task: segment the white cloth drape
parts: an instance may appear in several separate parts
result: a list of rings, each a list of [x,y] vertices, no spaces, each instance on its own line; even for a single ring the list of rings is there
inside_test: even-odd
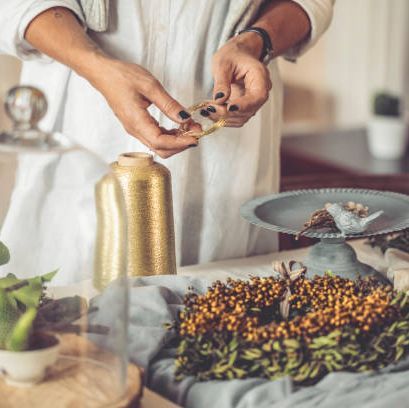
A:
[[[57,283],[70,282],[85,278],[92,273],[92,259],[95,225],[93,193],[94,184],[107,170],[107,165],[123,151],[145,151],[146,147],[126,133],[102,96],[85,80],[62,65],[42,57],[23,40],[23,33],[29,21],[46,8],[57,5],[68,7],[84,21],[81,8],[75,0],[0,0],[0,50],[30,59],[24,63],[22,81],[43,89],[49,100],[50,109],[42,125],[49,129],[60,130],[84,147],[84,151],[44,156],[25,155],[20,157],[15,189],[1,235],[14,254],[8,269],[22,277],[61,267]],[[164,162],[172,174],[178,263],[189,264],[271,251],[275,246],[275,236],[249,226],[239,215],[240,204],[254,196],[277,191],[279,176],[279,157],[282,93],[277,66],[274,62],[270,67],[273,85],[270,99],[255,117],[242,129],[225,129],[203,141],[199,148],[191,149]],[[241,1],[235,0],[148,0],[122,0],[115,5],[115,17],[106,33],[89,33],[103,49],[116,57],[141,64],[155,75],[175,98],[187,106],[209,97],[212,86],[210,64],[213,53],[228,36],[243,14],[237,13]],[[313,28],[310,40],[301,49],[289,51],[294,55],[302,52],[314,43],[330,23],[333,0],[296,0],[309,14]],[[164,127],[171,127],[172,123],[153,106],[151,113]]]

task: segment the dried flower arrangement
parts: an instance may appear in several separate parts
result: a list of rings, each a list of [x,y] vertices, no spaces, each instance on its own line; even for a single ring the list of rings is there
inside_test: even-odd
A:
[[[312,280],[305,278],[305,268],[300,267],[293,271],[295,263],[276,265],[281,277],[253,277],[248,281],[230,279],[225,283],[217,281],[203,294],[188,292],[185,297],[183,309],[171,327],[176,333],[177,352],[175,377],[180,380],[187,376],[195,376],[198,380],[225,379],[235,379],[257,377],[273,380],[286,375],[290,376],[296,384],[308,385],[316,382],[328,373],[341,370],[357,372],[377,370],[401,359],[409,350],[409,298],[406,294],[394,292],[392,286],[383,284],[373,278],[353,280],[345,279],[329,273],[322,277],[316,276]]]

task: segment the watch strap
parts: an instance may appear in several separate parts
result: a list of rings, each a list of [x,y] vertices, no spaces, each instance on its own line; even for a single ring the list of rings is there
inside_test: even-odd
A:
[[[274,51],[272,43],[269,35],[265,29],[258,27],[249,27],[238,32],[237,35],[239,35],[246,32],[253,32],[257,34],[261,37],[263,42],[263,46],[260,58],[260,61],[266,64],[270,62],[273,59],[274,55]]]

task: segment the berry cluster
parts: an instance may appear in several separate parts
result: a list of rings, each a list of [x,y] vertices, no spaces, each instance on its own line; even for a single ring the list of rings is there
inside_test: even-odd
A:
[[[357,372],[377,370],[398,361],[409,353],[409,296],[402,292],[395,292],[390,285],[385,285],[372,278],[353,281],[329,274],[309,280],[305,276],[305,267],[293,270],[297,263],[291,262],[287,266],[283,263],[274,266],[281,277],[254,277],[247,281],[229,279],[225,284],[217,280],[204,294],[188,293],[185,298],[185,307],[172,327],[176,330],[177,352],[175,362],[175,378],[179,380],[191,375],[200,380],[217,380],[254,377],[273,380],[286,375],[291,377],[295,383],[306,385],[315,383],[329,372],[344,370]]]
[[[249,281],[229,280],[225,284],[217,280],[204,295],[188,293],[185,299],[185,309],[179,315],[178,331],[180,336],[194,336],[217,332],[235,332],[248,341],[258,342],[264,339],[274,340],[294,338],[309,342],[315,337],[328,334],[334,330],[347,326],[358,329],[363,332],[377,332],[399,316],[399,309],[391,303],[393,292],[391,286],[381,284],[374,279],[352,281],[338,276],[326,275],[322,277],[315,276],[311,281],[303,276],[291,282],[282,279],[253,277]],[[286,321],[280,314],[280,304],[288,286],[291,291],[290,302],[290,315]]]

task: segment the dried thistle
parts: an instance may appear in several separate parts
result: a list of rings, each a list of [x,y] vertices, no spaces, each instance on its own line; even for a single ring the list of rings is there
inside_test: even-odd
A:
[[[302,264],[292,260],[293,261],[289,261],[288,266],[283,262],[273,262],[273,270],[277,271],[286,284],[286,289],[284,293],[283,297],[280,303],[280,313],[284,320],[288,320],[290,309],[291,287],[291,283],[297,279],[304,276],[307,270]],[[293,268],[299,266],[296,270]]]

